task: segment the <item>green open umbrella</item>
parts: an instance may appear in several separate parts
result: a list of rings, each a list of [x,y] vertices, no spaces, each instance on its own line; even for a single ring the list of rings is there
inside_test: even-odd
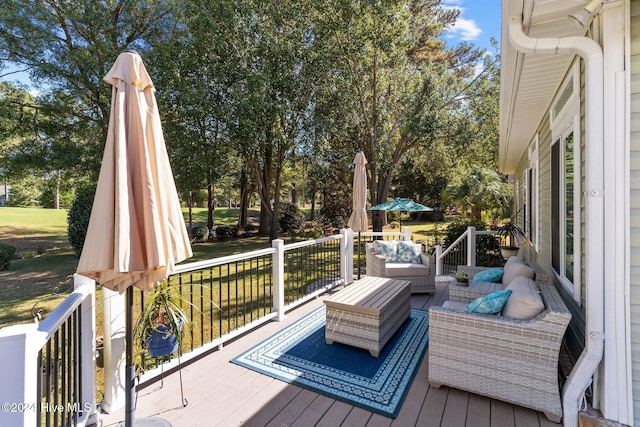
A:
[[[394,200],[383,203],[369,208],[369,210],[392,211],[403,212],[426,211],[433,211],[433,208],[431,208],[415,202],[406,198],[395,198]],[[401,229],[401,217],[400,219],[400,231]]]

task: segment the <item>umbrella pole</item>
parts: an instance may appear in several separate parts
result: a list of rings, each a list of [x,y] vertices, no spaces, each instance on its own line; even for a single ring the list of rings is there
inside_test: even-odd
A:
[[[362,232],[358,231],[358,269],[357,280],[360,280],[361,276],[361,243],[360,241],[361,237],[361,233]]]
[[[125,387],[125,427],[133,427],[135,423],[135,410],[134,406],[135,392],[135,367],[133,361],[133,285],[126,288],[126,299],[125,303],[126,307],[125,343],[126,347]]]

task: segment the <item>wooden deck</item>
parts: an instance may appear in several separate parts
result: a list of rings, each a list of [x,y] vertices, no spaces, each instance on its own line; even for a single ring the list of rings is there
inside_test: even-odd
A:
[[[292,323],[323,303],[322,297],[288,313],[284,322],[271,322],[182,369],[185,396],[190,404],[183,408],[180,398],[179,375],[175,373],[165,377],[163,389],[157,382],[139,391],[136,412],[136,418],[158,417],[171,423],[174,427],[219,426],[291,427],[326,426],[365,426],[369,427],[394,426],[402,427],[415,426],[531,427],[561,426],[549,421],[542,413],[444,386],[438,389],[430,388],[427,380],[428,352],[419,368],[397,418],[388,418],[272,378],[231,363],[232,358],[267,338],[281,328]],[[449,298],[445,283],[438,283],[435,295],[413,294],[412,308],[425,309],[432,305],[440,305]],[[113,426],[124,420],[124,409],[111,414],[101,414],[99,426]]]

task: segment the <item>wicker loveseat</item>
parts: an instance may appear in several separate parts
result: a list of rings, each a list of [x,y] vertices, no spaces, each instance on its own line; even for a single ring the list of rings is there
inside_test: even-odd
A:
[[[420,262],[390,262],[382,255],[377,252],[374,243],[366,243],[366,271],[368,276],[372,276],[405,280],[411,282],[411,293],[435,293],[435,261],[433,256],[425,253],[419,253]],[[413,244],[409,241],[404,243]],[[417,248],[422,245],[416,244]]]
[[[505,289],[509,283],[503,283],[502,281],[495,283],[474,281],[473,279],[476,274],[482,271],[489,269],[491,267],[477,266],[468,266],[461,265],[457,266],[457,273],[466,273],[469,280],[469,286],[458,286],[454,285],[449,287],[449,299],[452,301],[469,302],[479,297],[496,291]],[[547,273],[542,270],[539,266],[533,265],[523,264],[533,271],[533,278],[538,286],[549,283],[549,277]],[[511,259],[506,263],[511,264],[515,261],[519,261],[515,258]],[[509,268],[505,264],[505,269]]]
[[[429,311],[429,382],[435,388],[445,385],[508,402],[543,412],[552,421],[559,422],[562,416],[562,409],[558,379],[558,357],[563,336],[571,318],[569,311],[552,284],[543,284],[539,286],[544,308],[541,313],[529,320],[518,320],[502,316],[472,313],[457,309],[432,306]]]

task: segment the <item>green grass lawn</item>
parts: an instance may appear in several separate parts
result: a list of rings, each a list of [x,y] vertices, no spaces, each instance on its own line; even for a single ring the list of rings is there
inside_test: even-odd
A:
[[[16,247],[16,254],[7,271],[0,271],[0,327],[33,321],[32,308],[41,309],[45,316],[59,304],[73,286],[72,276],[76,270],[78,259],[67,241],[67,210],[1,207],[0,212],[0,242]],[[270,245],[267,237],[254,237],[227,241],[222,244],[218,242],[191,245],[195,256],[184,262],[190,262],[264,248]],[[234,225],[237,221],[238,209],[216,208],[216,224]],[[205,208],[194,209],[194,222],[206,223],[207,212]],[[101,304],[98,300],[97,309],[101,311]],[[249,215],[257,215],[257,211],[253,211]],[[65,295],[56,296],[57,292]],[[96,296],[101,299],[101,292]]]
[[[0,271],[0,327],[33,321],[32,308],[41,309],[44,316],[51,312],[64,298],[73,285],[72,276],[76,270],[78,259],[67,241],[67,210],[1,207],[0,212],[0,242],[12,245],[17,248],[16,257],[7,271]],[[223,242],[192,243],[194,256],[183,263],[187,263],[270,247],[270,243],[268,237],[257,236],[253,237],[233,239]],[[432,240],[434,236],[445,228],[443,223],[435,223],[414,222],[403,218],[403,227],[411,227],[414,240]],[[215,223],[219,225],[233,225],[237,223],[238,209],[215,208]],[[206,208],[197,208],[192,210],[194,224],[205,224],[207,216]],[[101,324],[101,293],[97,293],[98,324]],[[260,212],[253,208],[248,215],[256,218]],[[284,236],[285,241],[289,242],[289,236]],[[308,209],[303,209],[308,216]]]

